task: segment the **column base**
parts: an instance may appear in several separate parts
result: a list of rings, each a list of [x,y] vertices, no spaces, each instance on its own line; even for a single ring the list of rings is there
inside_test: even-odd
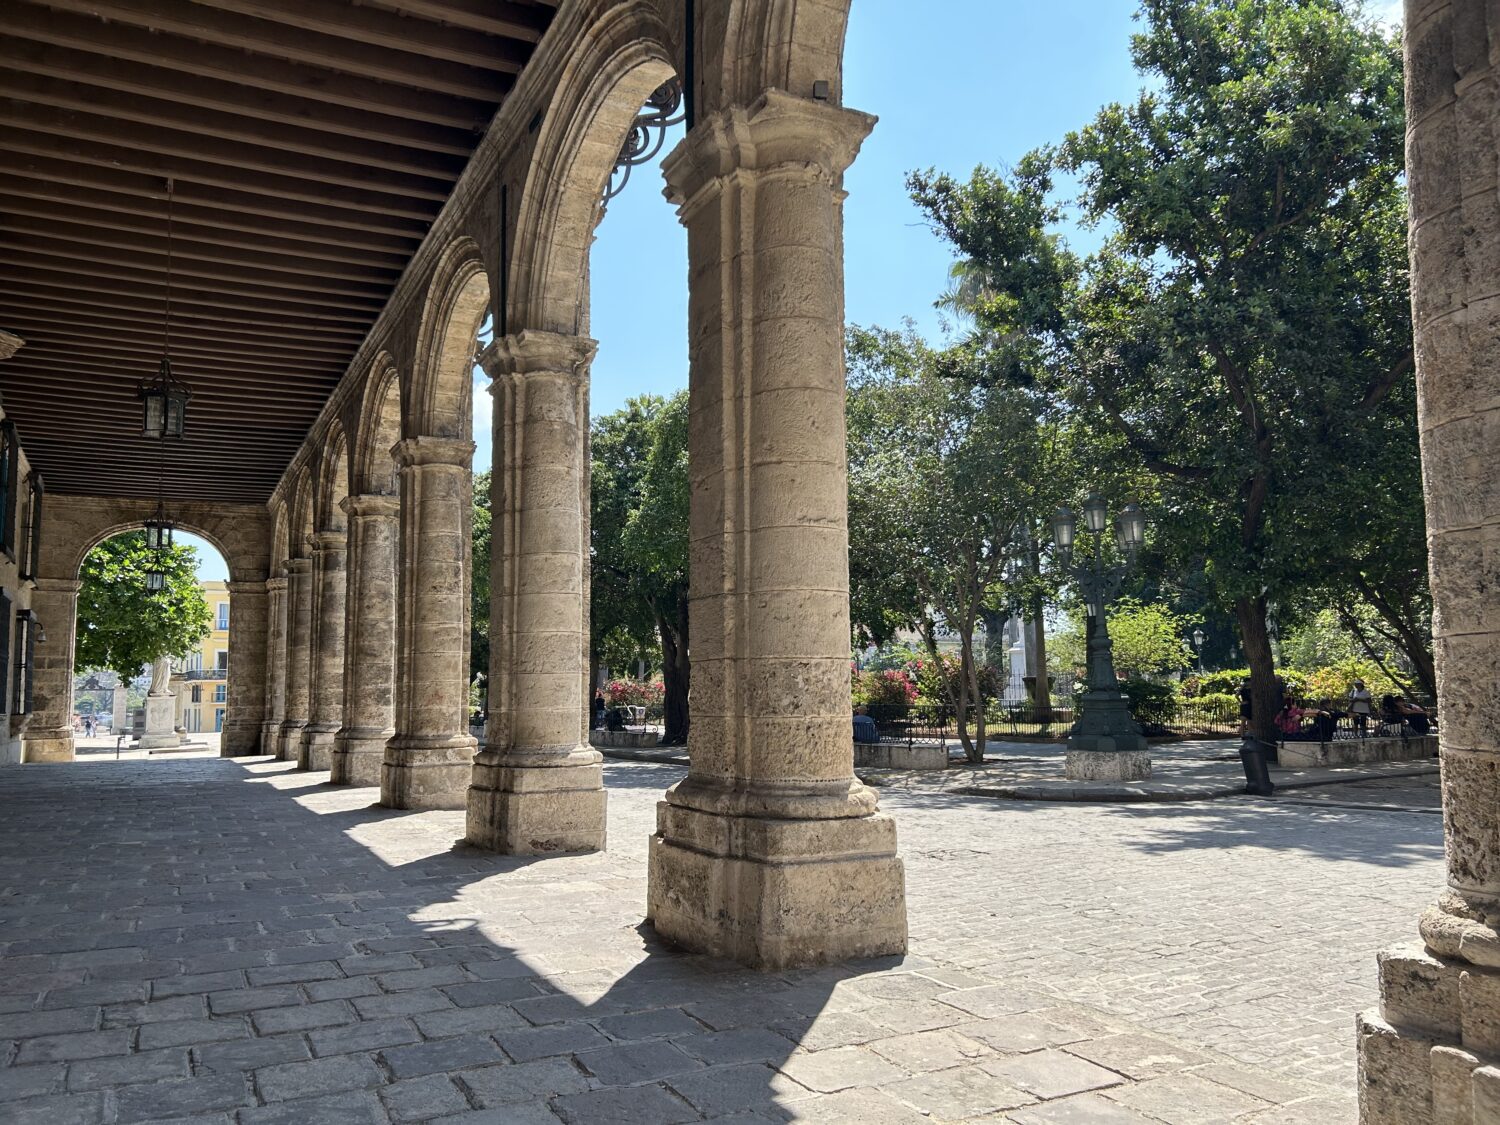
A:
[[[371,731],[356,729],[340,729],[336,736],[330,763],[330,783],[360,787],[380,786],[386,745],[394,732],[387,730]]]
[[[331,769],[331,760],[338,728],[331,724],[314,723],[304,728],[299,739],[297,760],[299,770],[325,771]]]
[[[571,753],[557,756],[558,764],[546,766],[513,764],[515,755],[484,750],[475,758],[467,798],[466,842],[505,855],[533,855],[604,850],[606,839],[606,798],[602,778],[602,754],[581,747]]]
[[[393,739],[387,744],[381,771],[381,805],[390,808],[420,810],[465,808],[477,740],[470,736],[454,736],[432,741],[408,738]]]
[[[26,763],[53,762],[70,762],[76,759],[73,731],[66,729],[33,732],[27,729],[21,736],[21,762]]]
[[[259,742],[259,754],[275,757],[278,752],[279,737],[282,724],[278,719],[274,721],[266,721],[261,724]]]
[[[686,949],[727,958],[759,970],[775,970],[906,952],[907,936],[903,864],[897,856],[895,821],[880,813],[836,819],[779,820],[763,817],[713,813],[674,805],[670,800],[658,803],[658,832],[650,839],[647,919],[664,939]]]
[[[1101,749],[1069,749],[1065,753],[1065,776],[1068,780],[1087,781],[1136,781],[1151,777],[1152,768],[1149,754],[1143,750],[1112,751]]]
[[[280,760],[297,761],[299,752],[302,731],[307,724],[305,720],[294,720],[288,719],[281,723],[278,739],[276,756]]]

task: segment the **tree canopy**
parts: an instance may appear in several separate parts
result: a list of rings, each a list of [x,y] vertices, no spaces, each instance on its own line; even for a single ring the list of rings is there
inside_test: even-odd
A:
[[[197,555],[194,548],[180,544],[163,553],[148,549],[143,532],[132,532],[107,539],[87,554],[81,569],[75,659],[77,669],[110,669],[127,682],[161,657],[183,657],[211,630],[211,613],[197,578]],[[155,592],[147,589],[147,572],[154,567],[166,575],[164,589]]]

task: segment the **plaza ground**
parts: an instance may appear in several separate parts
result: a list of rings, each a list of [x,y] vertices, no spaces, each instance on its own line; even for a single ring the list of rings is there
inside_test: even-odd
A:
[[[1397,778],[1304,791],[1294,797],[1145,805],[1086,805],[1004,801],[915,788],[882,790],[882,806],[897,818],[907,873],[912,951],[903,959],[765,976],[661,947],[641,921],[655,800],[684,771],[670,764],[609,763],[609,850],[531,861],[462,847],[462,812],[404,812],[373,807],[375,790],[335,787],[286,763],[194,755],[116,760],[89,747],[77,762],[0,773],[0,1121],[469,1122],[904,1121],[1335,1123],[1354,1120],[1354,1012],[1376,1002],[1375,950],[1414,938],[1413,920],[1443,883],[1436,777]]]

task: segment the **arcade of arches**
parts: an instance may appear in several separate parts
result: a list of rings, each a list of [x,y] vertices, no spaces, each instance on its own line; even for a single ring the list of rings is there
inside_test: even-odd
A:
[[[846,0],[726,0],[685,9],[681,0],[562,0],[300,445],[260,503],[177,503],[180,523],[219,545],[231,567],[233,667],[223,754],[266,753],[329,772],[333,784],[379,786],[381,804],[400,809],[466,808],[468,841],[496,852],[532,855],[605,848],[607,811],[599,758],[586,741],[588,324],[587,255],[607,178],[640,105],[666,79],[683,76],[694,118],[663,170],[689,243],[694,708],[689,776],[666,793],[651,843],[648,918],[666,939],[766,968],[902,951],[906,940],[903,874],[892,823],[853,774],[848,717],[848,608],[843,415],[841,181],[874,119],[840,103]],[[1382,1007],[1359,1023],[1362,1115],[1366,1122],[1490,1121],[1500,1108],[1500,957],[1500,529],[1500,9],[1487,0],[1406,0],[1414,293],[1442,705],[1449,888],[1420,923],[1422,943],[1381,957]],[[476,359],[491,381],[495,462],[489,720],[481,746],[467,728],[471,384],[476,330],[488,315],[496,334]],[[145,516],[149,499],[68,495],[50,495],[31,607],[44,624],[72,621],[79,560],[92,544]],[[27,761],[70,758],[71,629],[51,628],[36,654],[34,711],[23,734]]]

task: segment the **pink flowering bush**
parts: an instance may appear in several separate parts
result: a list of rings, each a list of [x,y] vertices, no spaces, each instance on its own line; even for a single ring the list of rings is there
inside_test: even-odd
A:
[[[874,706],[907,705],[915,703],[917,698],[917,688],[905,671],[896,669],[859,671],[853,675],[852,694],[854,703]]]
[[[610,706],[639,706],[648,708],[661,706],[664,699],[664,685],[661,680],[641,681],[627,679],[610,681],[604,688],[606,703]]]

